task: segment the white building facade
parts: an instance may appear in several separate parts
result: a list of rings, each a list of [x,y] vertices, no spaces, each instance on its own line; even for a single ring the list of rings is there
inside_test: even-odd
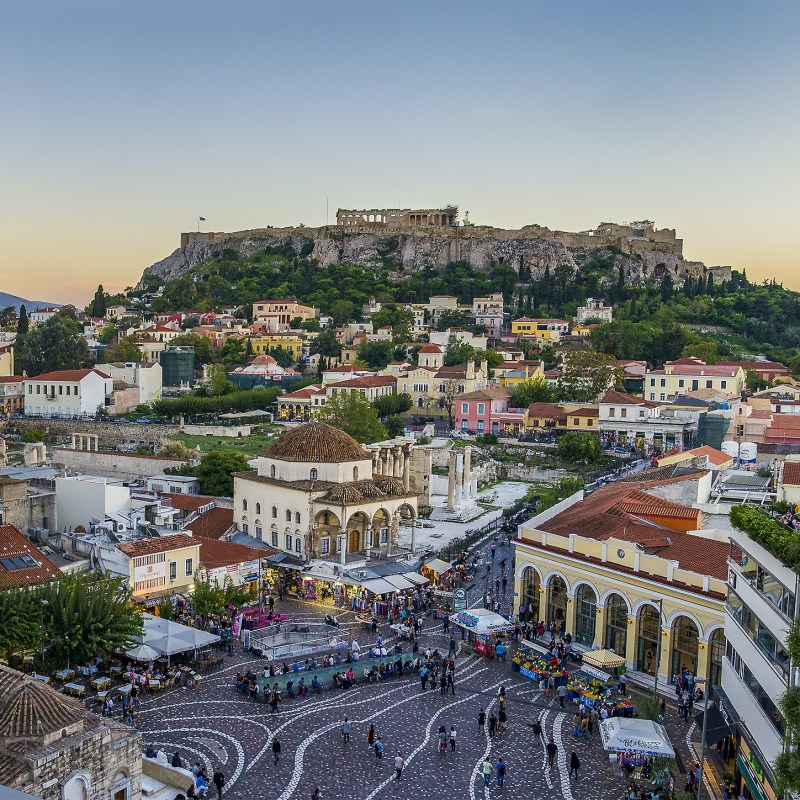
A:
[[[26,416],[47,417],[66,417],[93,416],[97,413],[98,407],[106,407],[106,398],[113,393],[113,379],[96,369],[55,371],[24,380],[24,412]]]

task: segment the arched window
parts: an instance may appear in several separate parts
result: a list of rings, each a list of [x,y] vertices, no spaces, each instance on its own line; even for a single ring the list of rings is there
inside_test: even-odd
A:
[[[589,646],[593,644],[595,636],[596,620],[596,594],[590,586],[584,584],[579,587],[575,597],[576,606],[575,639],[578,643]]]
[[[558,627],[566,624],[567,594],[567,588],[565,582],[560,576],[554,575],[548,580],[548,594],[547,623],[555,621]]]
[[[261,513],[261,508],[260,503],[256,503],[256,510],[255,508],[256,515],[260,515]]]
[[[358,480],[358,467],[354,465],[353,470],[353,481]]]
[[[318,471],[315,467],[310,470],[310,480],[317,480],[318,475]]]
[[[671,675],[681,673],[683,669],[688,669],[693,675],[697,675],[697,665],[699,638],[696,624],[689,618],[685,616],[679,616],[673,624],[672,640]]]
[[[248,507],[247,501],[248,500],[244,499],[242,501],[242,509],[243,511],[247,511]]]
[[[270,474],[271,478],[275,478],[276,476],[276,468],[274,464],[272,464],[270,470]]]
[[[659,620],[659,609],[652,605],[648,604],[641,607],[637,616],[637,669],[653,676],[657,668],[656,659],[658,651],[658,641],[661,634],[661,624]]]
[[[273,519],[277,518],[277,508],[278,507],[274,506],[272,508],[272,517]]]
[[[288,510],[286,512],[286,520],[287,522],[291,522],[291,512],[292,511]]]
[[[539,621],[540,579],[537,571],[532,567],[526,567],[523,573],[523,586],[522,595],[519,612],[520,619],[533,624]]]
[[[626,652],[628,619],[628,609],[624,598],[618,594],[611,594],[605,602],[605,613],[606,625],[604,647],[613,650],[616,654],[624,657]]]
[[[295,515],[295,522],[296,524],[300,524],[301,518],[301,516],[299,512],[296,512]]]

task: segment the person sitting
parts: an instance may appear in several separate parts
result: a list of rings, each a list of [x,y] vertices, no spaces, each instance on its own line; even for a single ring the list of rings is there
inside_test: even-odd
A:
[[[207,794],[209,789],[209,785],[202,771],[197,776],[195,783],[195,790],[197,797],[204,798]]]
[[[321,688],[320,684],[316,675],[313,676],[311,687],[316,692],[314,693],[321,694]]]
[[[354,671],[352,667],[348,669],[346,674],[348,679],[351,683],[355,681],[355,675]]]
[[[341,689],[343,688],[342,683],[339,672],[335,672],[333,676],[333,680],[336,689]]]
[[[295,697],[295,694],[293,689],[294,683],[292,679],[288,680],[286,686],[287,692],[287,696],[290,697]]]

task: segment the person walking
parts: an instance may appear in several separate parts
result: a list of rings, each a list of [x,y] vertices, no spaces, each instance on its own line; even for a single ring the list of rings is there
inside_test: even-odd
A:
[[[559,700],[559,704],[560,708],[564,709],[564,703],[567,692],[567,687],[562,684],[557,687],[556,691]]]
[[[455,686],[454,675],[453,671],[448,671],[447,676],[447,686],[453,696],[455,693]]]
[[[217,791],[218,800],[221,800],[222,796],[223,788],[225,781],[225,777],[222,771],[221,766],[218,765],[212,779]]]
[[[484,761],[482,767],[482,772],[485,786],[488,787],[490,786],[491,778],[493,770],[493,766],[491,762],[487,757]]]
[[[277,766],[279,762],[280,758],[281,750],[281,743],[278,737],[276,735],[273,739],[271,747],[273,753],[274,761],[274,765]]]
[[[405,763],[401,753],[398,753],[394,761],[394,765],[396,772],[396,780],[400,782]]]
[[[499,788],[503,788],[506,774],[506,764],[501,756],[496,765],[496,770],[497,784]]]
[[[343,738],[344,743],[349,743],[350,739],[351,727],[347,717],[345,715],[341,730]]]
[[[548,765],[551,769],[553,768],[555,759],[558,752],[558,749],[553,739],[551,738],[546,747],[548,760]]]
[[[451,752],[456,753],[456,747],[457,733],[455,727],[451,725],[449,735],[449,737]]]
[[[497,730],[498,734],[503,734],[505,733],[507,718],[507,714],[504,708],[501,707],[498,716],[498,728]]]
[[[494,738],[496,732],[497,724],[497,718],[494,714],[494,712],[492,712],[489,718],[489,725],[488,730],[489,738]]]
[[[384,747],[380,736],[378,736],[374,746],[374,748],[376,759],[376,764],[379,765],[382,758],[383,752]]]
[[[367,736],[368,743],[368,747],[371,749],[374,745],[375,741],[375,728],[374,724],[370,724]]]
[[[578,771],[580,767],[580,762],[578,757],[574,750],[573,750],[571,754],[570,761],[569,778],[573,778],[572,777],[574,771],[575,780],[578,781]]]
[[[537,719],[534,723],[528,724],[532,728],[532,732],[535,740],[539,746],[542,746],[542,728],[540,720]]]
[[[482,706],[477,717],[478,729],[478,735],[482,732],[485,726],[486,718],[486,714]]]
[[[447,732],[444,726],[440,726],[438,733],[438,747],[440,755],[444,755],[447,751],[447,747],[448,737]]]

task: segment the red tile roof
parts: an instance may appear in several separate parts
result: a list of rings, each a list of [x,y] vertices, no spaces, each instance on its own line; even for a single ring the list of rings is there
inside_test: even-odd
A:
[[[20,382],[24,380],[24,376],[18,376],[6,376],[0,377],[0,383],[16,383]]]
[[[190,523],[184,526],[193,533],[192,534],[205,540],[218,540],[233,526],[233,509],[215,507],[206,512]],[[202,555],[205,559],[205,548]]]
[[[440,346],[433,344],[427,344],[420,348],[419,353],[426,353],[441,354],[444,352]]]
[[[684,454],[687,458],[702,456],[706,456],[709,462],[717,466],[730,462],[732,458],[721,451],[706,445],[702,446],[685,451]]]
[[[783,485],[800,486],[800,462],[791,461],[784,462],[784,463],[782,478]]]
[[[90,374],[94,373],[103,378],[110,377],[96,369],[80,369],[78,370],[64,370],[51,372],[27,378],[28,380],[37,381],[55,381],[78,382],[82,380]]]
[[[198,511],[201,507],[210,503],[214,503],[214,497],[177,493],[162,493],[162,497],[167,498],[171,501],[172,507],[183,511],[190,512]]]
[[[614,390],[608,390],[599,402],[601,403],[619,405],[630,405],[643,406],[651,408],[659,407],[657,403],[653,403],[644,399]]]
[[[270,549],[253,547],[215,539],[205,539],[200,561],[204,567],[212,569],[225,566],[230,566],[272,556],[278,551]]]
[[[458,401],[467,400],[499,400],[511,398],[511,391],[503,387],[487,387],[485,389],[463,394],[458,396]]]
[[[599,408],[580,408],[572,411],[567,412],[567,416],[588,417],[592,418],[599,417]]]
[[[668,372],[665,370],[653,370],[647,374],[658,375],[672,374],[676,376],[683,375],[693,376],[724,377],[735,377],[741,368],[738,366],[727,366],[724,364],[708,365],[692,363],[693,364],[672,364],[667,367],[676,367]]]
[[[119,550],[131,557],[136,557],[175,550],[203,543],[188,533],[178,533],[160,537],[143,539],[132,542],[116,545]]]
[[[391,376],[362,376],[330,384],[331,388],[360,388],[365,389],[383,386],[394,386],[396,382],[395,377]]]
[[[37,566],[18,569],[8,569],[0,562],[0,588],[27,586],[50,581],[61,574],[59,568],[42,552],[31,543],[24,536],[16,527],[4,523],[0,528],[0,559],[28,556],[37,562]]]
[[[528,417],[560,419],[566,420],[566,412],[558,404],[541,402],[530,403],[528,410]]]

